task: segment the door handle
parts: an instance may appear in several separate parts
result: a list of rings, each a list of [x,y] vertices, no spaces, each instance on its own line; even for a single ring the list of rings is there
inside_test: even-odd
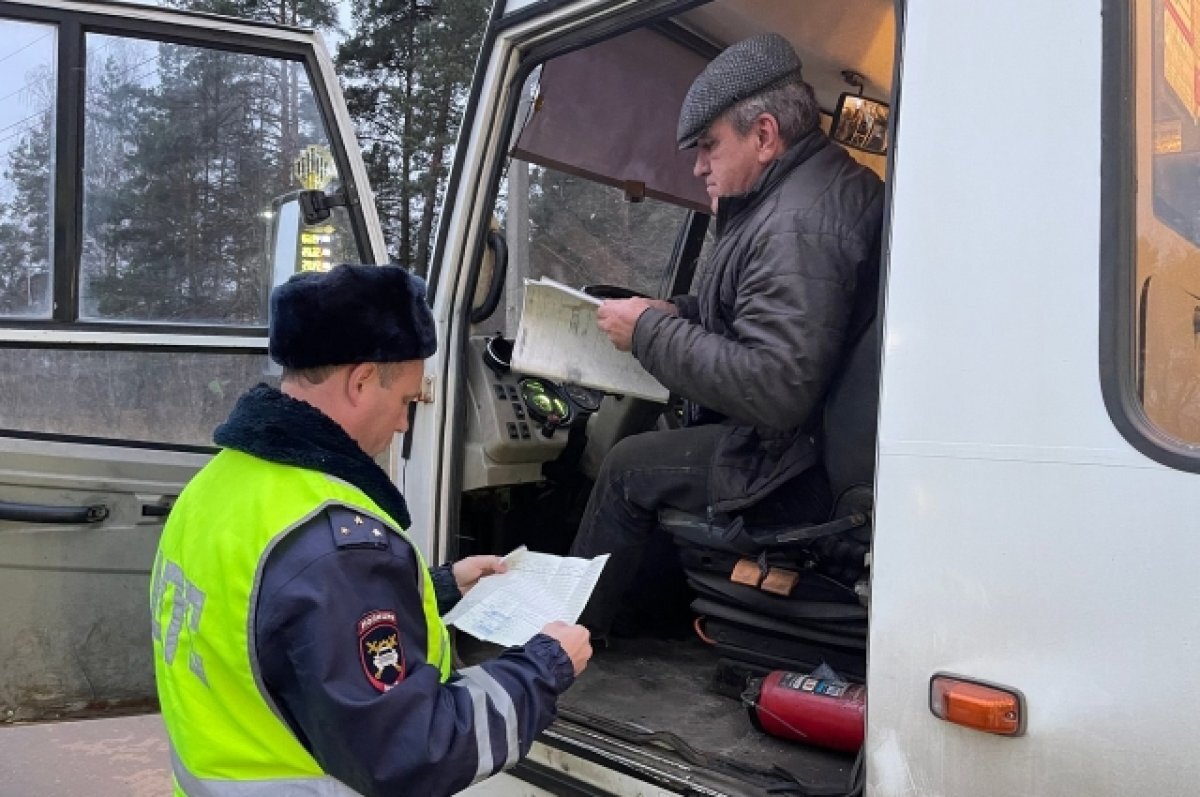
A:
[[[106,505],[100,504],[85,506],[51,506],[0,501],[0,520],[53,524],[66,523],[76,524],[81,523],[99,523],[108,517],[109,509]]]

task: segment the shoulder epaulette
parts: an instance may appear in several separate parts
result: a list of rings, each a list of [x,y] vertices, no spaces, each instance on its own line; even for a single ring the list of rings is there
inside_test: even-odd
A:
[[[387,549],[390,544],[389,536],[392,532],[385,523],[372,516],[342,505],[330,505],[326,511],[330,522],[334,543],[337,548],[370,548]]]

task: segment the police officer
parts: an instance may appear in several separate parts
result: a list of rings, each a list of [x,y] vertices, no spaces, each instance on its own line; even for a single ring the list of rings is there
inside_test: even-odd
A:
[[[498,557],[478,556],[429,570],[403,531],[411,524],[404,498],[374,459],[407,424],[408,410],[422,387],[422,362],[437,346],[423,283],[397,266],[342,265],[325,274],[298,274],[271,294],[270,356],[284,367],[280,390],[261,384],[244,394],[213,438],[223,450],[185,487],[166,524],[154,566],[151,591],[157,688],[170,742],[176,795],[246,795],[451,794],[516,763],[555,715],[556,701],[592,655],[586,630],[575,624],[553,623],[525,644],[479,666],[452,671],[447,633],[440,616],[481,578],[504,569]]]

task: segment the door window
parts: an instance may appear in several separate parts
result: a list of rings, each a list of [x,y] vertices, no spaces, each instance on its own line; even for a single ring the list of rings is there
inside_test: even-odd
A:
[[[206,48],[101,35],[88,35],[83,178],[83,223],[79,320],[265,326],[269,290],[280,279],[272,262],[275,223],[280,209],[301,187],[330,188],[337,180],[326,132],[303,65],[293,61]],[[357,258],[345,208],[337,208],[328,225],[304,230],[313,240],[297,248],[296,265],[318,268]]]
[[[300,269],[329,269],[334,263],[360,260],[369,247],[346,207],[334,207],[329,221],[316,226],[300,225],[297,197],[301,189],[339,190],[342,177],[333,154],[336,149],[301,50],[283,44],[276,55],[258,39],[253,52],[168,39],[174,34],[125,36],[89,31],[79,34],[84,52],[64,55],[57,43],[71,28],[51,22],[1,19],[0,68],[15,78],[0,93],[0,428],[0,434],[175,447],[211,446],[211,433],[247,387],[276,375],[264,352],[269,290]],[[82,65],[82,82],[59,81],[65,57]],[[55,109],[67,107],[81,111],[60,119]],[[60,146],[69,139],[82,142],[79,152]]]
[[[507,335],[515,334],[524,280],[546,277],[576,288],[602,285],[628,289],[649,296],[658,296],[666,290],[663,284],[670,268],[672,252],[688,213],[687,209],[651,199],[630,203],[623,191],[578,176],[512,159],[495,216],[503,221],[508,247],[509,291],[506,314],[503,303],[483,325],[487,330]]]
[[[1138,192],[1136,200],[1136,240],[1132,298],[1136,342],[1135,380],[1137,395],[1148,420],[1162,433],[1181,444],[1200,445],[1200,81],[1200,45],[1195,36],[1200,27],[1200,0],[1143,0],[1139,5],[1136,69],[1136,164]]]
[[[657,294],[687,210],[650,199],[635,203],[627,200],[622,191],[548,168],[531,167],[529,199],[529,277],[547,276],[573,286],[603,284],[624,287],[652,296]]]
[[[48,318],[51,312],[53,163],[55,144],[56,53],[57,39],[55,26],[0,19],[0,67],[9,77],[0,93],[0,317]]]

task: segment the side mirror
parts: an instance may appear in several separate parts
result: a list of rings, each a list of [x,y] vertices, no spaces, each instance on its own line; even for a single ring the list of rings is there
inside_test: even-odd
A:
[[[267,259],[271,265],[271,287],[277,286],[288,280],[298,270],[299,256],[299,236],[302,220],[302,211],[295,192],[277,198],[272,204],[272,209],[260,214],[267,227]]]
[[[832,119],[830,137],[835,141],[846,146],[881,155],[887,152],[888,143],[890,108],[887,103],[862,97],[854,94],[844,93],[840,96]]]

